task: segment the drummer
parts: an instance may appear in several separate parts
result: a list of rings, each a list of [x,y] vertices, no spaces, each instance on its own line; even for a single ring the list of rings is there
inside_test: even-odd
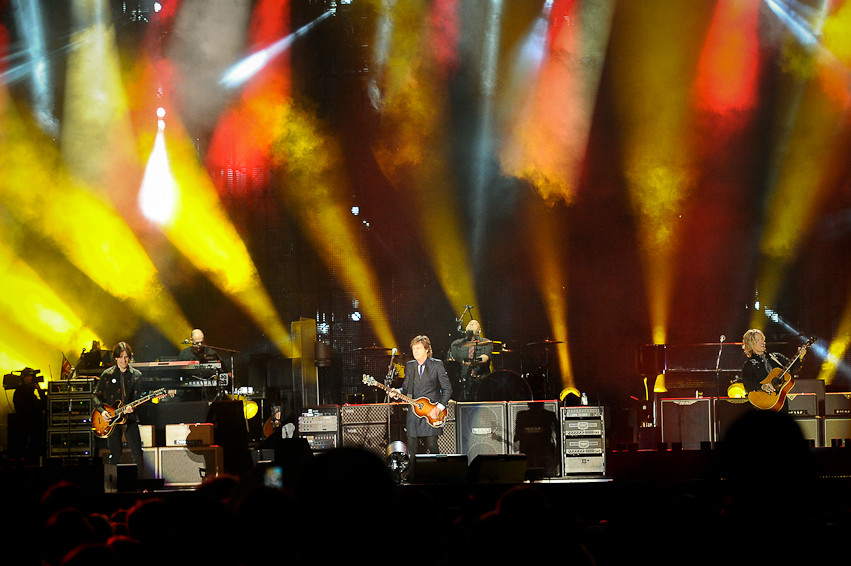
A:
[[[465,329],[465,336],[452,342],[450,349],[453,358],[461,363],[461,370],[460,381],[462,386],[463,394],[466,399],[471,399],[478,383],[478,379],[490,373],[491,359],[493,352],[493,342],[482,337],[482,325],[475,319],[469,321]]]

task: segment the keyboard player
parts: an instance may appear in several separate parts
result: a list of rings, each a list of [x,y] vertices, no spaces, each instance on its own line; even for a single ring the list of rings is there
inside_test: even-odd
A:
[[[190,338],[191,345],[183,349],[177,357],[177,361],[198,361],[201,363],[221,362],[220,356],[215,350],[207,346],[204,342],[204,333],[199,329],[193,329]]]
[[[197,361],[201,364],[217,363],[221,365],[221,372],[228,372],[218,353],[215,349],[208,347],[204,342],[204,334],[202,330],[196,328],[192,330],[190,339],[191,345],[183,349],[177,356],[177,361]],[[180,396],[182,400],[198,400],[189,398],[192,397],[204,396],[205,392],[196,390],[191,392],[184,390]],[[211,377],[210,372],[201,372],[204,374],[195,376],[204,379],[208,379]],[[216,374],[220,372],[212,372]]]

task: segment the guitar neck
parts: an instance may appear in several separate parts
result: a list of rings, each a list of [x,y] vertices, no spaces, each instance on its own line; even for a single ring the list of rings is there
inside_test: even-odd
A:
[[[127,407],[134,407],[146,402],[155,397],[160,395],[160,394],[164,393],[164,389],[156,392],[149,394],[141,398],[131,402],[118,408],[115,412],[116,415],[121,414],[126,411]]]
[[[416,402],[411,398],[405,395],[400,393],[395,393],[398,397],[408,403],[413,405]],[[391,390],[388,387],[382,383],[376,381],[375,385],[388,392]]]

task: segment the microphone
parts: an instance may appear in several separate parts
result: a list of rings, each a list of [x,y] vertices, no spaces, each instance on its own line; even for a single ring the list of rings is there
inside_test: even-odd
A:
[[[726,338],[726,336],[722,334],[720,337],[720,342],[724,342]]]
[[[393,347],[391,350],[391,358],[386,379],[388,383],[392,381],[393,375],[395,372],[394,358],[397,352],[397,348]]]
[[[191,340],[189,339],[184,339],[182,342],[182,344],[187,344],[191,343]]]

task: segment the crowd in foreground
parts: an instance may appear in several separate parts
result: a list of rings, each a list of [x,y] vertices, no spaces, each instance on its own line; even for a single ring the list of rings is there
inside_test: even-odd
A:
[[[518,559],[580,565],[657,564],[675,560],[691,564],[746,563],[768,560],[781,564],[827,559],[843,555],[844,537],[851,523],[846,494],[824,492],[824,483],[817,477],[798,426],[784,415],[758,412],[735,424],[724,446],[725,480],[715,489],[693,493],[681,487],[647,492],[647,484],[615,486],[599,508],[571,503],[571,487],[562,496],[537,484],[506,485],[493,499],[481,500],[472,489],[467,497],[443,498],[437,490],[396,485],[385,463],[370,452],[346,448],[289,461],[282,487],[268,486],[258,470],[243,477],[225,476],[209,479],[192,491],[142,494],[129,505],[105,509],[102,501],[74,482],[60,482],[45,489],[34,502],[10,495],[4,532],[10,564],[36,564],[40,566],[202,564],[245,566],[307,560],[390,560],[461,564],[491,560],[508,564]]]

